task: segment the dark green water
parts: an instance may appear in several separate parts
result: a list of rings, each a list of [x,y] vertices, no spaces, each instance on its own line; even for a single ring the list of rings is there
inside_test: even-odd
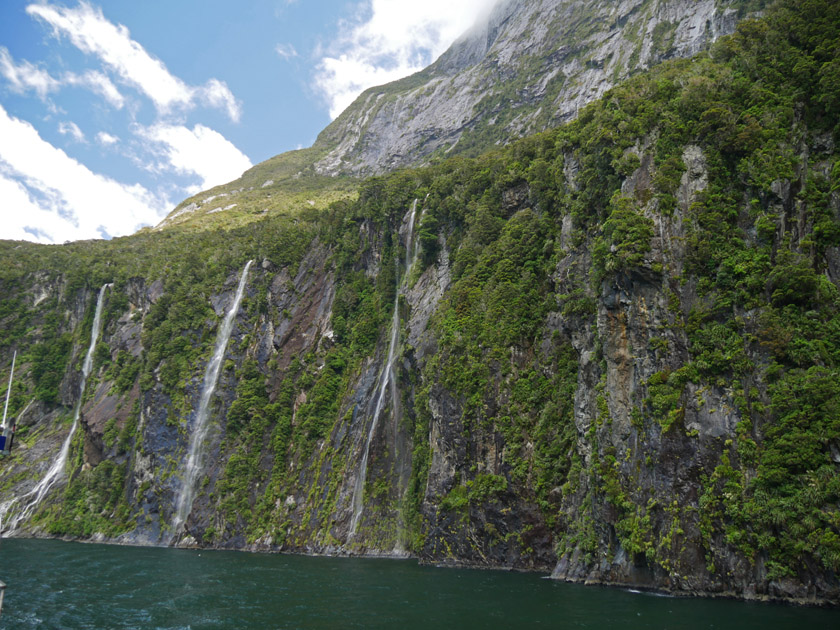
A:
[[[0,578],[8,584],[0,628],[163,628],[167,629],[244,628],[397,628],[401,629],[490,628],[616,628],[772,630],[786,628],[805,630],[840,628],[840,611],[797,608],[726,601],[679,599],[612,589],[563,584],[532,574],[422,567],[413,561],[305,557],[93,545],[54,541],[7,539],[0,546]]]

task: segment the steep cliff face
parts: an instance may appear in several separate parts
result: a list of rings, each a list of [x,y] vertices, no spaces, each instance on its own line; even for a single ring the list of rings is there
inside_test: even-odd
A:
[[[837,604],[840,600],[840,474],[840,156],[838,152],[837,19],[820,1],[783,3],[763,21],[746,23],[701,59],[672,62],[627,82],[581,112],[572,123],[475,159],[460,158],[363,182],[356,199],[221,231],[170,230],[117,240],[50,247],[2,243],[2,349],[19,348],[20,372],[10,406],[22,429],[13,456],[0,461],[0,510],[5,524],[18,515],[69,430],[68,415],[82,396],[82,420],[62,482],[11,533],[103,539],[122,542],[364,555],[413,555],[426,562],[550,570],[557,579],[651,587],[676,592]],[[189,514],[180,526],[175,511],[205,372],[220,322],[230,311],[243,268],[253,259],[210,409],[206,456]],[[92,375],[80,393],[79,360],[90,339],[96,291],[110,281]]]
[[[315,164],[319,173],[369,175],[425,162],[432,157],[456,153],[474,155],[515,138],[556,126],[573,118],[580,109],[629,76],[668,58],[691,56],[704,49],[718,37],[732,32],[740,16],[755,4],[741,1],[631,0],[620,2],[593,2],[578,0],[500,0],[486,21],[476,25],[431,66],[410,78],[364,92],[337,120],[323,131],[315,146],[330,151]]]

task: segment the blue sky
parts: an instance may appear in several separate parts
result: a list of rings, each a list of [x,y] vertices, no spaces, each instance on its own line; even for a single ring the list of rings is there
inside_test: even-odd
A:
[[[431,62],[490,5],[494,0],[429,0],[419,3],[402,0],[250,0],[241,4],[223,0],[77,1],[2,0],[0,10],[0,238],[55,243],[86,238],[108,238],[132,233],[144,225],[156,225],[182,198],[238,177],[245,169],[276,154],[311,145],[320,130],[364,89],[410,74]]]

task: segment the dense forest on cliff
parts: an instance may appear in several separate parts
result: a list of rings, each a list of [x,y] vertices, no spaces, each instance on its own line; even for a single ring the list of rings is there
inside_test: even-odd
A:
[[[72,444],[67,483],[44,502],[25,528],[34,533],[140,541],[161,540],[169,526],[191,416],[219,321],[245,261],[255,260],[213,405],[220,431],[186,531],[198,545],[350,553],[407,551],[425,560],[552,570],[560,578],[643,584],[680,591],[840,601],[840,149],[840,13],[830,0],[782,0],[696,58],[667,62],[611,90],[570,123],[474,158],[455,157],[358,182],[357,190],[323,209],[308,205],[238,226],[174,226],[118,239],[53,246],[0,242],[0,355],[5,363],[4,396],[12,350],[20,352],[9,412],[21,416],[17,450],[0,463],[0,497],[18,495],[33,485],[67,426],[99,288],[112,282],[79,431]],[[400,329],[395,391],[371,448],[358,533],[354,530],[352,496],[396,303]],[[416,239],[406,218],[416,206]],[[415,265],[407,265],[414,242],[419,245]]]

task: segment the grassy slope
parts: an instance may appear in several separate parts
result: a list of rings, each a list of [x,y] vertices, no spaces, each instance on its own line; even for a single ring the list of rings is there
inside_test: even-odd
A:
[[[294,217],[305,210],[323,210],[337,200],[355,198],[358,182],[350,178],[318,176],[311,167],[324,152],[318,149],[310,148],[281,154],[252,167],[238,179],[231,182],[200,193],[181,202],[161,224],[159,228],[197,230],[228,229],[244,225],[263,218],[278,216]]]

